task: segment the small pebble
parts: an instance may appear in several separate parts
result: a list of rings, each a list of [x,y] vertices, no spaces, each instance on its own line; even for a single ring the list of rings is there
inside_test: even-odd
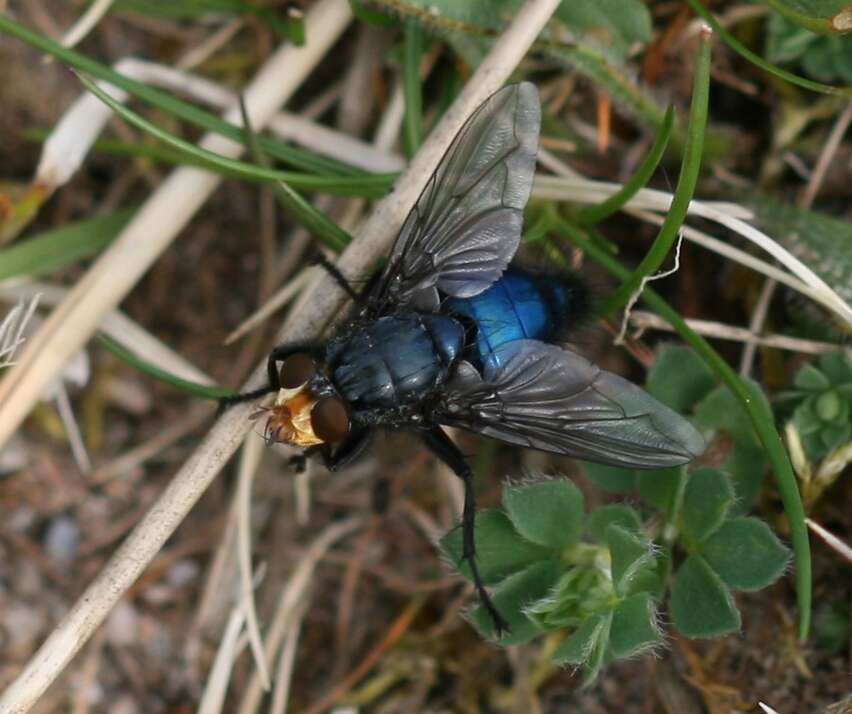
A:
[[[77,557],[79,551],[80,537],[80,531],[75,519],[68,515],[61,515],[51,519],[44,537],[44,548],[47,555],[56,562],[65,565],[71,564]]]

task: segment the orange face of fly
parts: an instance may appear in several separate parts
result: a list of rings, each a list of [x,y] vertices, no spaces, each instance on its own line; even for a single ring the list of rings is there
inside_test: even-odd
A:
[[[273,406],[258,413],[267,413],[268,417],[264,431],[264,436],[268,443],[285,443],[301,447],[307,447],[325,443],[333,444],[343,442],[349,436],[351,427],[348,408],[341,398],[333,393],[318,397],[309,389],[310,380],[317,371],[317,364],[307,355],[297,353],[285,359],[280,370],[279,380],[281,385]]]
[[[323,443],[323,439],[315,435],[311,419],[311,412],[316,403],[316,399],[311,395],[304,386],[293,389],[280,388],[274,404],[269,410],[269,414],[264,431],[265,438],[271,443],[280,442],[302,447],[306,447]]]

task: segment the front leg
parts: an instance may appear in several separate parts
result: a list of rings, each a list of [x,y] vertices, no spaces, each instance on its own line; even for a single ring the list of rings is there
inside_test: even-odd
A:
[[[356,459],[364,450],[369,443],[371,434],[367,429],[359,429],[351,433],[348,439],[333,450],[330,444],[320,444],[308,447],[289,458],[288,462],[298,474],[304,472],[308,459],[317,456],[321,458],[325,467],[332,472],[340,470]]]
[[[344,468],[359,457],[370,443],[372,432],[365,428],[355,428],[350,434],[348,438],[333,450],[331,445],[325,444],[318,447],[318,452],[321,456],[325,466],[330,472],[335,472]]]
[[[465,495],[462,520],[463,550],[462,559],[468,562],[479,598],[492,620],[498,638],[510,630],[509,624],[500,614],[486,590],[481,578],[476,560],[475,535],[475,495],[472,472],[461,452],[440,427],[436,427],[420,434],[428,448],[440,459],[463,481]]]
[[[218,401],[219,405],[217,414],[220,414],[235,404],[254,400],[276,391],[280,388],[280,383],[277,363],[296,353],[307,353],[317,358],[321,356],[322,350],[316,343],[301,342],[281,345],[276,346],[270,353],[267,362],[267,374],[268,382],[267,386],[247,392],[221,398]]]

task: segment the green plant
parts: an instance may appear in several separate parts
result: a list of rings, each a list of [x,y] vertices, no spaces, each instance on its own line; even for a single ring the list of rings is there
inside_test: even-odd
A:
[[[732,592],[760,590],[781,576],[789,560],[789,551],[762,520],[745,515],[755,501],[768,463],[750,421],[726,386],[720,386],[704,361],[689,348],[674,346],[662,350],[648,376],[647,391],[676,410],[692,414],[707,435],[721,435],[720,443],[729,443],[728,455],[721,468],[634,470],[586,463],[587,474],[598,486],[612,493],[637,493],[642,503],[641,511],[618,503],[602,506],[585,515],[581,491],[563,478],[510,486],[504,493],[503,510],[484,511],[477,516],[476,528],[480,567],[487,584],[494,586],[494,600],[513,628],[500,644],[516,644],[548,632],[564,633],[564,639],[553,655],[554,662],[583,666],[589,683],[607,662],[641,653],[663,642],[657,611],[665,599],[673,628],[688,638],[710,638],[737,631],[742,623]],[[466,576],[459,531],[453,531],[441,541],[444,550]],[[492,625],[480,606],[471,611],[471,621],[485,636],[494,637]]]
[[[704,361],[693,351],[685,347],[669,346],[662,350],[648,376],[647,389],[655,397],[677,411],[694,412],[696,422],[709,435],[722,437],[720,446],[725,449],[725,458],[720,467],[728,476],[734,490],[735,502],[732,506],[732,514],[741,515],[748,512],[757,499],[767,469],[768,461],[751,421],[739,407],[735,396],[727,386],[717,385],[715,379]],[[634,479],[639,489],[661,489],[661,484],[646,472],[634,472]],[[616,478],[610,469],[601,480],[600,467],[593,467],[589,474],[603,487],[607,488],[606,478]],[[749,381],[752,390],[768,409],[768,404],[759,386]]]
[[[807,454],[811,459],[821,459],[829,453],[852,439],[852,359],[844,350],[821,355],[815,364],[805,364],[797,373],[794,381],[795,389],[781,394],[778,401],[781,407],[792,411],[792,420]]]
[[[849,38],[842,35],[832,35],[818,34],[791,21],[782,15],[773,13],[768,18],[765,52],[766,59],[775,63],[800,65],[805,74],[821,81],[852,83],[852,54],[849,50]]]
[[[616,504],[601,506],[586,515],[581,491],[564,478],[522,482],[504,490],[503,510],[485,510],[476,516],[479,567],[485,582],[493,587],[493,600],[511,626],[511,632],[500,640],[500,645],[519,644],[544,633],[559,633],[564,638],[551,657],[555,663],[583,666],[585,683],[591,682],[607,662],[640,654],[661,645],[663,637],[657,612],[666,596],[673,626],[686,637],[713,638],[739,629],[741,621],[731,590],[758,590],[772,583],[784,570],[790,554],[762,521],[752,517],[731,517],[735,494],[729,476],[719,469],[699,468],[688,477],[684,468],[649,473],[645,481],[662,487],[639,489],[649,507],[645,520],[634,508]],[[442,539],[441,547],[466,577],[471,575],[462,558],[461,532],[457,528]],[[481,605],[471,610],[470,619],[483,636],[494,638],[493,624]],[[663,512],[663,519],[651,517],[657,508]]]

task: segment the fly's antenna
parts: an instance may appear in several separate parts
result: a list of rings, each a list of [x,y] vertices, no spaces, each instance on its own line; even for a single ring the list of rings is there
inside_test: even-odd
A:
[[[259,406],[256,411],[249,416],[249,420],[255,422],[263,416],[267,414],[267,419],[262,432],[263,433],[255,431],[256,434],[262,438],[267,446],[271,446],[274,441],[270,432],[270,428],[272,420],[272,416],[269,412],[273,411],[271,407],[263,406]]]

